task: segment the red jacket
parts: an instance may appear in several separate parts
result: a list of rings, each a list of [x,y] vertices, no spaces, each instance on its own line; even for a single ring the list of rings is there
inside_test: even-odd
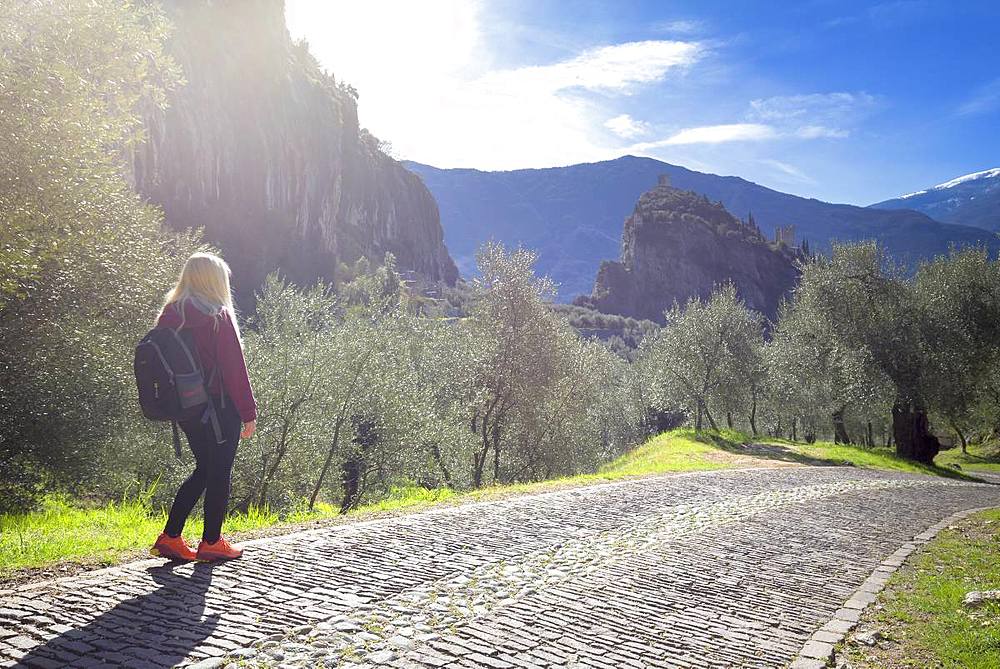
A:
[[[208,389],[210,394],[218,396],[222,394],[222,385],[224,384],[226,395],[233,403],[243,422],[255,421],[257,416],[257,405],[250,382],[242,349],[228,311],[224,309],[215,317],[207,313],[190,301],[186,301],[184,309],[184,328],[192,330],[195,343],[205,376],[206,382],[211,379]],[[158,327],[177,327],[181,325],[181,315],[176,302],[166,307],[156,323]],[[218,329],[214,329],[217,321]]]

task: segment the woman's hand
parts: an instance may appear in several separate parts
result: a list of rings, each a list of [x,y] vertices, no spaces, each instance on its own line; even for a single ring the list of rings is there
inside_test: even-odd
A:
[[[255,432],[256,426],[256,421],[254,420],[243,424],[241,435],[240,435],[242,439],[248,439],[252,437]]]

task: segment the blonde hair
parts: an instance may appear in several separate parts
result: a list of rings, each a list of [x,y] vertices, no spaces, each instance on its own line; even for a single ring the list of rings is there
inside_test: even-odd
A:
[[[184,302],[195,299],[214,310],[216,315],[223,310],[228,311],[238,337],[240,336],[232,295],[230,280],[231,270],[225,261],[217,255],[205,252],[197,252],[190,256],[186,262],[175,285],[166,295],[160,314],[171,304],[176,303],[182,319],[180,327],[183,328],[185,316]],[[218,319],[214,327],[218,330]]]

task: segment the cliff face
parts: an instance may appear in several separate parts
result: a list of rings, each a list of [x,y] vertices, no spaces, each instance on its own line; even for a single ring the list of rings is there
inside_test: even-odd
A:
[[[702,196],[662,184],[641,196],[633,213],[625,222],[622,240],[622,256],[619,262],[605,261],[599,268],[592,296],[579,298],[576,302],[606,312],[663,322],[663,312],[677,302],[683,303],[691,297],[707,298],[717,285],[731,280],[748,306],[775,320],[780,300],[792,290],[799,276],[794,262],[802,254],[786,247],[769,244],[756,229],[733,217],[721,204],[711,203]]]
[[[146,120],[148,139],[136,152],[132,163],[137,190],[164,209],[168,224],[177,229],[203,225],[209,240],[220,246],[233,268],[237,290],[246,298],[275,267],[298,283],[332,277],[337,263],[365,256],[380,263],[386,252],[393,252],[401,269],[413,270],[433,279],[454,283],[458,272],[444,245],[436,202],[418,177],[377,149],[377,141],[359,126],[355,94],[323,72],[304,46],[293,44],[285,28],[283,3],[279,0],[175,0],[163,4],[175,27],[168,49],[182,67],[187,83],[172,94],[167,111],[150,113]]]

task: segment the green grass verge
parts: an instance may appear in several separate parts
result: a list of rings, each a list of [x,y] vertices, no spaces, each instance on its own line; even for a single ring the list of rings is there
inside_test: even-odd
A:
[[[963,471],[1000,472],[1000,445],[995,442],[987,444],[969,444],[968,453],[962,453],[961,449],[956,447],[940,453],[935,459],[935,463],[944,467],[958,468]]]
[[[939,464],[927,465],[896,457],[893,449],[880,447],[870,448],[826,442],[817,442],[813,444],[797,444],[793,447],[805,457],[818,458],[832,464],[849,464],[856,467],[908,472],[953,478],[968,479],[972,478],[952,468],[944,467]]]
[[[699,433],[692,429],[683,428],[662,433],[601,468],[598,475],[604,478],[614,479],[674,472],[723,469],[739,466],[739,462],[730,457],[725,457],[726,453],[715,440],[703,433]],[[730,444],[736,443],[740,439],[738,433],[720,433],[717,438]]]
[[[84,506],[58,496],[50,496],[44,500],[41,508],[29,514],[0,515],[0,578],[17,569],[38,567],[66,561],[90,564],[113,564],[143,548],[150,546],[165,524],[165,511],[154,511],[144,498],[112,502],[100,507]],[[313,511],[302,510],[281,516],[266,509],[251,508],[248,513],[234,514],[227,518],[225,527],[226,533],[238,533],[258,530],[282,523],[295,524],[337,513],[330,505],[320,505]],[[202,519],[193,515],[185,525],[184,536],[194,546],[201,537]]]
[[[701,432],[684,428],[665,432],[600,468],[598,472],[540,482],[498,486],[462,493],[447,489],[430,490],[413,485],[394,489],[387,498],[352,512],[362,516],[416,509],[447,502],[494,499],[505,496],[659,474],[781,464],[850,464],[860,467],[903,471],[966,478],[964,474],[950,467],[929,467],[896,458],[890,451],[824,443],[806,444],[752,437],[735,431]],[[163,510],[153,510],[144,498],[109,503],[100,507],[83,507],[60,497],[49,497],[40,510],[29,514],[0,516],[0,579],[19,569],[35,568],[66,561],[107,565],[131,557],[152,543],[165,521]],[[265,509],[251,509],[249,513],[229,516],[224,531],[234,534],[257,532],[279,526],[293,527],[307,522],[338,515],[335,507],[321,504],[315,509],[280,515]],[[190,543],[200,538],[201,520],[193,516],[184,531]]]
[[[1000,589],[1000,510],[991,510],[971,517],[953,529],[944,530],[891,579],[878,601],[882,608],[874,607],[867,612],[861,623],[863,629],[875,629],[888,640],[883,647],[869,648],[852,644],[845,645],[840,652],[852,666],[861,669],[880,667],[946,667],[978,669],[994,669],[1000,666],[1000,605],[993,603],[974,609],[963,607],[961,602],[968,591]]]

